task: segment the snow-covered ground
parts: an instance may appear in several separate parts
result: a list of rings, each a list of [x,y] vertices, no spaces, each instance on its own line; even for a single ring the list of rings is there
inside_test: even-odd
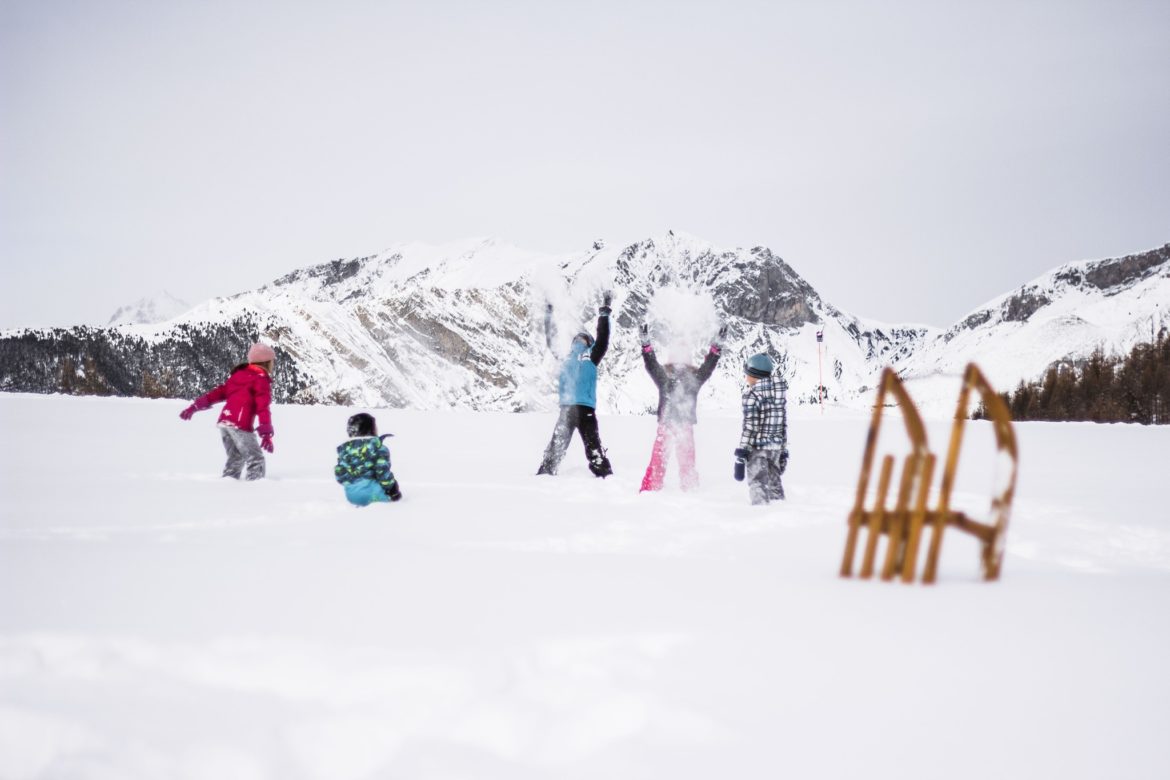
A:
[[[838,579],[837,573],[867,421],[859,412],[795,410],[786,504],[756,509],[730,476],[738,419],[705,415],[697,428],[701,490],[638,495],[655,425],[651,417],[599,417],[617,474],[604,482],[589,476],[576,440],[558,478],[533,476],[553,415],[378,412],[406,498],[401,503],[357,510],[346,505],[330,474],[349,408],[276,408],[276,450],[266,482],[247,484],[218,479],[222,455],[211,412],[180,422],[181,402],[0,395],[0,778],[275,780],[389,778],[1166,778],[1170,772],[1170,521],[1166,485],[1170,429],[1082,424],[1018,425],[1023,462],[1002,582],[979,582],[974,541],[955,532],[945,538],[940,583],[933,587]],[[988,426],[972,423],[958,491],[960,509],[982,510],[993,477]],[[943,449],[948,423],[929,426],[935,448]]]

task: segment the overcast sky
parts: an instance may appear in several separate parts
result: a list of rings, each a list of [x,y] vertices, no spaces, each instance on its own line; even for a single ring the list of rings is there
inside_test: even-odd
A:
[[[525,248],[553,252],[584,250],[595,238],[625,244],[675,228],[725,246],[769,245],[831,302],[854,314],[889,321],[949,325],[980,304],[1064,262],[1127,254],[1170,241],[1170,1],[953,2],[515,2],[329,2],[0,0],[0,327],[103,323],[116,307],[163,288],[193,303],[257,286],[294,268],[414,240],[439,242],[490,234]]]

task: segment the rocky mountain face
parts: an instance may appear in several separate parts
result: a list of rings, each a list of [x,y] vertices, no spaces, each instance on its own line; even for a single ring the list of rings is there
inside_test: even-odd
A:
[[[168,322],[93,328],[10,331],[0,334],[0,389],[9,391],[87,393],[191,398],[219,383],[255,339],[273,343],[279,356],[273,383],[278,401],[424,409],[533,410],[554,408],[557,369],[574,333],[594,330],[602,291],[614,292],[613,337],[601,370],[599,405],[603,411],[635,413],[654,408],[655,391],[642,366],[638,325],[647,322],[660,361],[698,363],[723,322],[730,327],[720,366],[700,398],[703,409],[737,409],[743,362],[754,351],[768,351],[777,358],[795,404],[815,403],[822,378],[829,402],[864,407],[881,368],[892,363],[912,379],[956,374],[971,357],[991,359],[1003,387],[1039,373],[1053,361],[1091,351],[1105,335],[1120,347],[1141,330],[1141,306],[1170,308],[1170,247],[1126,258],[1066,266],[988,305],[948,330],[876,324],[845,313],[828,303],[783,260],[764,247],[724,249],[682,234],[670,234],[613,249],[598,241],[586,251],[560,257],[530,253],[487,239],[435,247],[410,243],[365,257],[339,260],[295,271],[257,290],[207,302]],[[1022,353],[1018,362],[998,360],[1005,347]],[[1068,325],[1073,315],[1092,325],[1088,332]],[[552,304],[552,333],[545,332],[545,311]]]

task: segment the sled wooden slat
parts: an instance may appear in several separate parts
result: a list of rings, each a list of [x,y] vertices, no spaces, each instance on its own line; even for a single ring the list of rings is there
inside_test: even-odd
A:
[[[915,454],[907,457],[903,472],[895,511],[889,515],[887,532],[888,541],[885,559],[882,569],[881,578],[887,581],[893,579],[896,568],[904,555],[905,527],[908,520],[908,511],[910,496],[915,477],[919,470],[918,458]]]
[[[862,566],[859,575],[863,578],[868,578],[872,576],[874,568],[877,546],[883,527],[885,501],[888,493],[895,459],[892,455],[887,455],[883,459],[879,480],[876,505],[874,510],[868,514],[868,531]]]
[[[923,468],[923,476],[919,483],[919,487],[914,509],[910,519],[904,557],[901,567],[901,575],[903,583],[909,583],[913,582],[916,570],[917,557],[922,531],[927,514],[926,504],[928,499],[930,486],[936,462],[936,456],[932,453],[926,456]]]

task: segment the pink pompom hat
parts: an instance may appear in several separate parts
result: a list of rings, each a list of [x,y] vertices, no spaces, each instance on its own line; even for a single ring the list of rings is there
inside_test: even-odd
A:
[[[252,345],[247,354],[247,361],[250,363],[262,363],[275,360],[276,355],[272,347],[259,342]]]

